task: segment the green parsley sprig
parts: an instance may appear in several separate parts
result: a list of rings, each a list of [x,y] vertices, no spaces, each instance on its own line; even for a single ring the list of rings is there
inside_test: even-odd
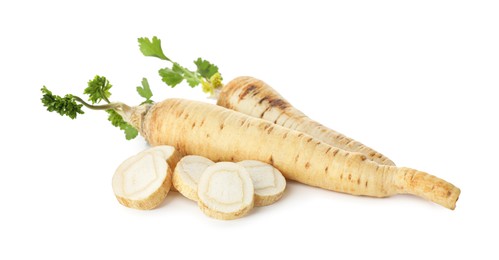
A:
[[[85,106],[87,108],[94,110],[105,110],[109,115],[108,119],[112,124],[114,126],[119,128],[124,131],[126,139],[130,140],[134,138],[138,135],[138,130],[124,120],[122,115],[130,111],[131,108],[125,104],[118,102],[110,102],[111,93],[110,90],[112,86],[108,80],[102,76],[96,76],[91,81],[90,79],[83,93],[88,95],[89,104],[81,98],[71,94],[67,94],[63,97],[54,94],[45,86],[42,87],[41,91],[43,95],[41,99],[43,105],[51,112],[56,112],[63,116],[67,116],[72,119],[76,119],[78,114],[85,114],[81,107]],[[154,102],[150,99],[153,95],[146,78],[143,78],[142,82],[142,86],[137,87],[137,91],[139,95],[146,99],[142,104],[151,104]],[[104,101],[104,105],[100,103]]]
[[[220,89],[223,86],[222,81],[223,79],[219,71],[219,68],[215,65],[206,60],[199,58],[193,62],[197,66],[195,71],[190,70],[182,66],[178,63],[172,60],[165,55],[162,49],[161,40],[155,36],[151,39],[144,37],[138,39],[140,51],[145,56],[155,57],[172,63],[170,67],[161,68],[158,72],[162,79],[162,81],[173,88],[185,80],[190,87],[195,87],[201,84],[204,92],[214,96],[216,90]]]

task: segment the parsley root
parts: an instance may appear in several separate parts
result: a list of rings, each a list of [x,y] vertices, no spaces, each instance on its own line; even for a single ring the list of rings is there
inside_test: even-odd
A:
[[[255,191],[255,206],[265,206],[270,205],[274,203],[280,199],[283,195],[286,185],[286,181],[282,174],[275,168],[271,165],[259,161],[251,160],[246,160],[237,163],[244,167],[248,172],[251,179],[252,179]]]
[[[461,190],[448,182],[423,172],[408,168],[384,165],[380,165],[367,159],[365,155],[336,148],[306,134],[231,110],[206,103],[179,99],[168,99],[162,102],[136,110],[128,121],[134,125],[151,145],[170,145],[176,147],[181,154],[194,154],[206,157],[214,161],[229,161],[256,160],[268,163],[280,170],[285,177],[305,184],[339,192],[376,197],[385,197],[397,194],[409,193],[419,196],[453,210]]]
[[[277,169],[270,165],[259,161],[247,160],[236,163],[245,168],[252,180],[255,191],[255,206],[266,206],[274,203],[282,197],[286,184],[285,178],[282,175]],[[189,155],[183,157],[178,163],[173,174],[173,186],[185,197],[194,201],[198,201],[197,188],[200,179],[205,170],[210,166],[215,164],[214,162],[204,157],[195,155]]]
[[[368,159],[384,165],[395,165],[392,161],[383,155],[366,146],[311,119],[287,102],[283,97],[267,84],[260,80],[250,77],[238,77],[231,81],[221,89],[218,99],[217,104],[221,106],[241,112],[282,126],[308,134],[321,141],[344,150],[352,152],[359,152],[365,155]]]
[[[200,156],[192,155],[184,156],[178,163],[174,171],[173,176],[173,185],[177,191],[178,191],[187,198],[194,201],[198,201],[197,190],[197,186],[202,174],[206,169],[208,167],[214,164],[214,162],[204,157]]]
[[[248,173],[245,168],[237,164],[228,162],[221,162],[208,167],[202,174],[198,184],[198,205],[205,214],[211,217],[219,219],[228,220],[239,218],[245,216],[254,207],[254,189],[252,181]]]
[[[146,150],[125,160],[117,169],[113,176],[112,183],[113,190],[118,201],[123,205],[131,208],[142,209],[146,210],[156,208],[166,197],[170,189],[172,182],[171,178],[172,174],[171,165],[175,164],[174,160],[177,158],[174,147],[168,146],[157,146]]]

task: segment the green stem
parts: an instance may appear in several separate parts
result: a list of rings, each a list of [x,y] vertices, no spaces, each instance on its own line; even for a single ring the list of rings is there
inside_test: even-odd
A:
[[[198,77],[200,76],[195,72],[191,71],[186,68],[175,62],[172,62],[181,68],[184,72],[184,73],[189,75],[189,76],[197,78],[201,83],[201,81],[202,77]]]
[[[114,109],[112,110],[120,109],[125,110],[130,108],[129,106],[123,103],[112,103],[107,100],[108,104],[102,105],[93,105],[86,102],[84,100],[77,96],[73,96],[75,100],[76,101],[82,104],[86,107],[93,110],[103,110]]]

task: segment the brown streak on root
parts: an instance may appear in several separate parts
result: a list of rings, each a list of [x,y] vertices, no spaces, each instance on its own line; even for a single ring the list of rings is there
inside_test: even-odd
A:
[[[305,168],[308,169],[309,169],[311,165],[310,164],[308,161],[305,165]]]
[[[273,107],[270,106],[268,107],[261,113],[260,118],[263,118],[266,112],[267,112]]]
[[[273,123],[276,124],[277,124],[277,122],[285,112],[283,111],[278,115],[280,116],[277,116]]]
[[[274,163],[274,161],[272,155],[271,155],[269,159],[270,164],[273,165]]]
[[[260,92],[260,90],[256,90],[258,91],[254,91],[252,94],[253,97],[258,95]]]
[[[288,108],[289,105],[286,103],[288,102],[286,102],[281,99],[273,99],[275,100],[271,100],[269,103],[271,107],[278,107],[278,108],[283,110]]]
[[[243,98],[251,92],[254,91],[257,87],[253,85],[248,85],[242,92],[239,96],[239,101],[243,99],[245,99]]]
[[[268,96],[263,97],[261,100],[259,100],[258,104],[262,104],[264,101],[268,99]]]

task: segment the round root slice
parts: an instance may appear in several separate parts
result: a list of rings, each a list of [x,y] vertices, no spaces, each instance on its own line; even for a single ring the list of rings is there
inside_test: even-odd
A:
[[[228,220],[239,218],[249,213],[254,204],[254,189],[253,184],[249,175],[245,168],[237,164],[228,162],[221,162],[208,167],[202,175],[198,184],[198,205],[205,214],[211,217],[219,219]]]
[[[180,160],[182,156],[173,146],[163,145],[156,145],[158,146],[153,146],[144,150],[140,153],[155,153],[166,160],[168,165],[171,170],[175,169],[176,165]],[[172,184],[169,191],[175,191],[175,189]]]
[[[164,145],[160,145],[158,146],[154,146],[144,150],[140,153],[155,153],[165,159],[171,169],[174,169],[176,165],[178,162],[182,157],[178,151],[172,146]]]
[[[187,198],[194,201],[198,201],[198,197],[197,192],[198,183],[203,173],[209,166],[214,165],[214,162],[204,157],[200,156],[193,155],[189,155],[182,158],[178,163],[174,171],[173,176],[173,185],[177,191],[178,191]]]
[[[280,199],[283,195],[286,185],[286,181],[284,177],[281,172],[271,165],[259,161],[249,160],[238,162],[238,164],[244,167],[248,172],[252,180],[254,186],[255,198],[255,206],[266,206],[272,204]]]
[[[175,152],[173,147],[167,148],[159,148],[153,147],[127,159],[117,169],[112,180],[112,186],[116,197],[121,204],[127,207],[146,210],[155,208],[163,202],[169,191],[172,183],[171,179],[172,173],[170,168],[167,162],[169,158],[164,157],[170,154],[171,157]],[[166,153],[166,149],[170,149],[170,152]],[[158,150],[163,149],[163,151]]]

